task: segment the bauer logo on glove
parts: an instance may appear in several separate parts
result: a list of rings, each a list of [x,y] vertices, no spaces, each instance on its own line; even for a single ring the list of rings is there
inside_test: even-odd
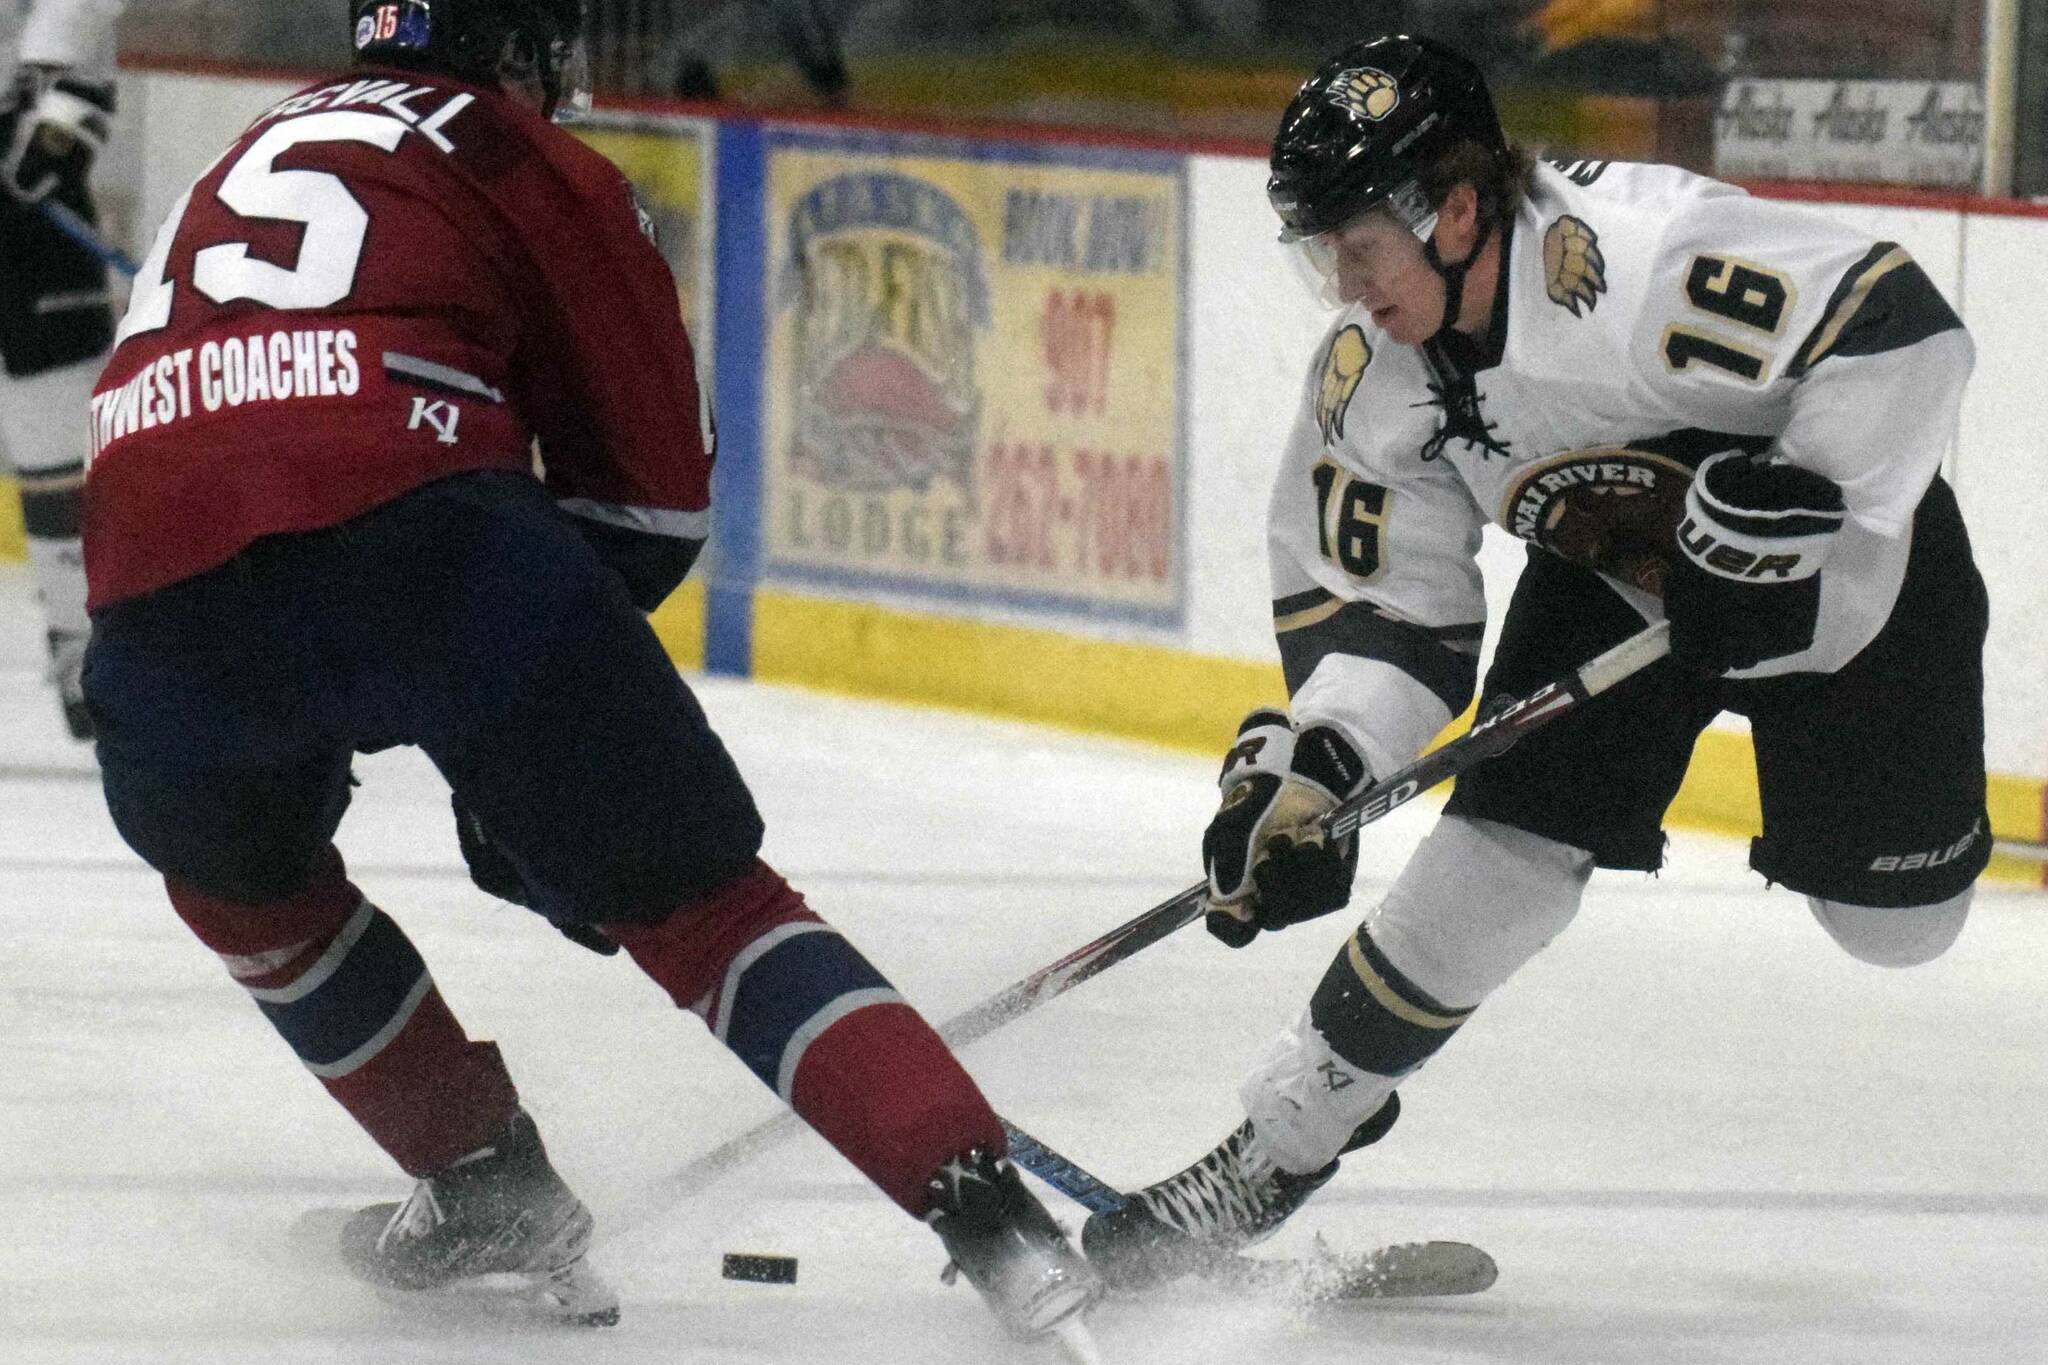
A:
[[[1676,532],[1677,551],[1664,591],[1673,654],[1708,672],[1741,669],[1812,646],[1818,616],[1821,571],[1846,516],[1840,487],[1823,476],[1794,466],[1731,453],[1716,456],[1702,464],[1687,494],[1684,518]]]
[[[1355,746],[1329,726],[1314,726],[1298,733],[1283,712],[1260,708],[1244,719],[1218,779],[1224,797],[1203,838],[1204,865],[1210,879],[1205,919],[1210,932],[1232,947],[1243,947],[1262,929],[1274,930],[1337,910],[1348,902],[1357,859],[1356,835],[1332,843],[1325,838],[1320,820],[1368,778]]]

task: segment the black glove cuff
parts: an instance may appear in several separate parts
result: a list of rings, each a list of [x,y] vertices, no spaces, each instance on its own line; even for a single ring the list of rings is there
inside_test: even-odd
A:
[[[1841,488],[1821,475],[1785,464],[1762,464],[1747,456],[1733,453],[1715,457],[1702,465],[1687,493],[1685,514],[1676,536],[1679,551],[1697,568],[1715,577],[1745,584],[1773,585],[1811,578],[1819,572],[1846,517]]]
[[[1328,725],[1315,725],[1298,733],[1291,768],[1293,775],[1321,787],[1335,801],[1340,801],[1361,787],[1370,777],[1369,771],[1355,747],[1338,731]]]

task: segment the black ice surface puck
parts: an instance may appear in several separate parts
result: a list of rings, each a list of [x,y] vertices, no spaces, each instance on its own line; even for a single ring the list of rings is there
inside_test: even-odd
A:
[[[721,1275],[729,1280],[769,1284],[795,1284],[797,1280],[798,1261],[796,1257],[756,1254],[724,1253]]]

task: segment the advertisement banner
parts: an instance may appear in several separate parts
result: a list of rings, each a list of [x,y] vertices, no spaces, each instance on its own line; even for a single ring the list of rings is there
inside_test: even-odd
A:
[[[1985,108],[1981,89],[1970,82],[1927,81],[1747,79],[1731,82],[1724,90],[1715,117],[1715,171],[1720,177],[1877,182],[1973,189],[1980,183],[1984,154]]]
[[[1182,158],[1161,154],[814,130],[769,130],[766,147],[764,265],[768,341],[762,391],[764,569],[776,578],[1175,626],[1183,613],[1184,441],[1182,427],[1186,189]]]
[[[637,201],[654,226],[655,238],[674,275],[683,319],[697,347],[699,370],[708,377],[711,371],[710,281],[712,277],[712,238],[708,187],[715,125],[698,119],[598,112],[570,126],[577,137],[616,165],[633,184]]]

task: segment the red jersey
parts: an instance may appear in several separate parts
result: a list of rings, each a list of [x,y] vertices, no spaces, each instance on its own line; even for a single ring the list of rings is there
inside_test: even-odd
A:
[[[83,525],[90,607],[100,609],[222,564],[258,536],[332,526],[450,473],[487,468],[527,470],[538,437],[549,488],[570,513],[662,535],[701,540],[708,531],[711,424],[671,277],[622,174],[596,153],[507,95],[439,77],[380,70],[312,87],[266,111],[189,189],[158,233],[92,402],[93,445]]]

